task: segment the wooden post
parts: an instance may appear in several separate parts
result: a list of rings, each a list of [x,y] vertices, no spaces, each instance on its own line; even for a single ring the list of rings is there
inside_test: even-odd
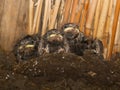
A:
[[[77,9],[78,9],[78,10],[75,16],[75,23],[78,24],[79,24],[80,20],[80,18],[84,4],[85,0],[81,0],[80,3],[80,4]]]
[[[118,19],[120,11],[120,0],[117,0],[116,5],[115,11],[113,24],[112,29],[112,34],[110,43],[110,47],[108,51],[108,59],[110,59],[112,55],[113,48],[115,39],[116,31]],[[119,28],[119,30],[120,30],[120,29]]]
[[[109,0],[104,0],[103,6],[100,18],[99,24],[98,25],[97,38],[101,40],[103,39],[103,31],[104,29],[107,16],[108,8],[109,4]]]
[[[4,12],[2,14],[2,18],[0,22],[1,22],[0,30],[1,32],[0,42],[1,48],[5,50],[6,51],[12,51],[13,47],[15,43],[15,39],[16,40],[21,37],[22,34],[24,36],[26,33],[26,29],[28,28],[26,28],[28,24],[28,11],[27,13],[28,9],[27,10],[28,6],[28,0],[5,0],[4,5]]]
[[[73,2],[71,14],[70,22],[73,23],[74,23],[75,19],[75,15],[77,10],[78,5],[78,1],[80,0],[73,0]]]
[[[59,17],[57,19],[57,26],[59,30],[62,26],[63,19],[63,15],[65,4],[65,0],[61,0],[60,7],[59,8],[58,15]]]
[[[50,7],[51,3],[50,5],[51,1],[52,0],[45,0],[45,4],[44,15],[43,19],[42,32],[42,36],[46,33],[47,29],[47,25],[49,18],[51,6]]]
[[[90,36],[91,31],[92,27],[93,20],[96,8],[97,2],[99,0],[92,0],[92,4],[91,2],[90,6],[87,18],[86,25],[85,34],[86,36]]]
[[[105,26],[106,26],[104,32],[103,30],[104,36],[103,40],[104,44],[104,58],[107,58],[107,53],[109,41],[109,39],[110,33],[109,35],[110,29],[110,23],[112,15],[112,12],[114,0],[110,0],[109,8],[107,16],[107,18]]]
[[[17,24],[17,20],[18,16],[17,18],[19,11],[20,6],[19,8],[20,2],[20,0],[17,1],[13,0],[9,1],[11,0],[5,0],[4,9],[3,16],[1,22],[1,40],[0,45],[1,43],[1,48],[5,50],[6,51],[8,51],[12,49],[13,43],[12,45],[15,35],[15,31]],[[14,6],[16,7],[13,7]]]
[[[113,49],[114,47],[113,54],[117,53],[115,52],[120,52],[119,50],[120,46],[120,39],[119,41],[120,37],[120,14],[119,17],[118,21],[119,21],[117,25],[117,28],[115,29],[117,29],[115,37],[115,41],[114,45]]]
[[[41,14],[42,12],[43,0],[40,0],[40,3],[38,3],[38,6],[36,10],[36,15],[37,13],[36,18],[37,16],[36,28],[35,33],[37,34],[39,31],[39,27],[41,23],[40,22]],[[37,12],[38,10],[38,14]]]
[[[70,15],[70,10],[72,2],[72,0],[66,0],[65,5],[64,13],[63,18],[63,23],[61,24],[63,24],[67,23]]]
[[[85,2],[84,9],[82,12],[82,14],[80,24],[80,31],[83,32],[84,32],[84,28],[86,17],[89,5],[90,0],[86,0]]]
[[[29,3],[29,25],[28,34],[30,35],[34,34],[33,31],[33,24],[34,12],[34,4],[33,0],[30,0]]]
[[[98,0],[98,1],[95,14],[94,21],[94,26],[93,37],[95,40],[97,33],[99,20],[100,15],[103,2],[103,0]]]
[[[117,29],[119,34],[117,36],[117,40],[118,46],[117,51],[120,52],[120,38],[119,40],[120,33],[120,29],[119,31],[120,27],[120,14],[119,17],[119,24],[118,29]]]
[[[49,30],[53,28],[54,28],[55,22],[58,12],[58,11],[60,4],[61,0],[56,0],[55,3],[53,13],[50,14],[52,14],[50,18],[49,29]]]
[[[110,0],[109,8],[107,16],[106,25],[105,29],[105,33],[108,33],[109,31],[110,22],[112,14],[112,7],[114,0]]]
[[[34,19],[33,27],[32,31],[33,29],[34,34],[37,34],[39,29],[40,21],[41,14],[42,10],[43,0],[38,0],[37,6]]]
[[[0,3],[0,28],[1,26],[1,22],[3,14],[4,8],[4,4],[5,0],[1,0]],[[1,29],[0,31],[0,38],[1,36]]]

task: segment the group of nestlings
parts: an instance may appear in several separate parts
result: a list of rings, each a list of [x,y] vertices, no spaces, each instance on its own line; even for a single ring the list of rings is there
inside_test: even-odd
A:
[[[19,41],[17,43],[14,48],[14,53],[18,61],[19,60],[26,60],[39,56],[44,55],[48,53],[72,53],[80,56],[84,55],[85,50],[91,50],[94,54],[98,55],[102,55],[103,53],[103,45],[101,41],[97,39],[92,39],[87,37],[79,30],[79,26],[73,23],[68,23],[64,25],[63,25],[60,30],[54,29],[49,30],[41,37],[37,36],[39,35],[35,35],[29,36],[29,35],[25,37]]]

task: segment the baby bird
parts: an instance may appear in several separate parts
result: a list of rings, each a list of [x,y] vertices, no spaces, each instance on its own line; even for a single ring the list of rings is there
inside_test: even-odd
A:
[[[94,51],[93,52],[99,56],[103,56],[104,48],[102,41],[98,39],[94,39],[91,44],[90,48],[92,48],[90,49]]]
[[[40,41],[40,39],[37,35],[33,35],[33,36],[28,35],[26,36],[17,42],[15,46],[14,45],[14,49],[13,52],[16,57],[16,58],[18,61],[21,60],[27,60],[37,56],[38,54],[38,45]]]
[[[44,34],[41,40],[41,43],[39,45],[39,54],[41,55],[45,53],[55,53],[66,52],[67,48],[66,50],[67,45],[65,45],[64,39],[60,31],[56,29],[53,29],[49,30],[49,31],[45,33],[45,36]]]
[[[65,39],[69,46],[69,52],[74,53],[77,55],[81,55],[79,56],[83,55],[84,51],[87,46],[86,47],[87,44],[83,41],[85,41],[85,37],[83,33],[81,31],[80,33],[79,26],[73,23],[68,23],[64,25],[63,25],[61,29],[61,33],[62,32]]]

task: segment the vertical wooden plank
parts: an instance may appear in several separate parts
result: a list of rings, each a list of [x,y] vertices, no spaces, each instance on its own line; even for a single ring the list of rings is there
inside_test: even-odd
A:
[[[2,32],[1,36],[0,43],[2,47],[5,51],[11,51],[15,43],[15,41],[19,39],[23,34],[23,37],[26,33],[26,30],[28,27],[27,28],[28,24],[28,6],[27,2],[29,1],[22,0],[18,0],[16,4],[16,1],[14,0],[9,1],[5,0],[5,6],[2,19],[1,22],[2,27],[0,28]],[[6,11],[7,9],[7,13]]]
[[[33,0],[29,0],[29,25],[28,34],[31,35],[33,34],[33,24],[34,12],[34,4]]]
[[[51,6],[50,7],[51,0],[45,0],[45,6],[44,15],[42,28],[42,35],[44,35],[47,30],[46,31],[47,27],[49,18]]]
[[[3,13],[4,5],[5,0],[1,0],[0,3],[0,21],[1,21]]]
[[[78,5],[78,1],[80,0],[73,0],[73,2],[71,14],[70,22],[73,23],[75,22],[75,16],[77,9]]]
[[[95,39],[97,35],[98,26],[99,22],[100,15],[103,2],[103,0],[98,0],[98,1],[95,14],[94,21],[94,25],[93,38]]]
[[[88,15],[87,16],[86,25],[85,29],[86,27],[85,32],[86,37],[87,36],[91,36],[90,35],[92,28],[93,20],[96,8],[97,2],[99,0],[92,0],[91,4],[90,5]]]
[[[110,59],[112,54],[114,43],[115,39],[116,31],[118,20],[120,9],[120,0],[117,0],[116,5],[115,11],[113,24],[112,29],[112,34],[110,43],[110,47],[108,51],[108,59]],[[119,30],[120,30],[120,29],[119,28]]]
[[[120,46],[120,14],[119,17],[118,21],[116,34],[115,39],[114,47],[112,48],[114,48],[113,53],[114,55],[116,52],[120,52],[119,50]]]
[[[5,0],[1,0],[0,3],[0,38],[1,36],[1,20],[3,15],[4,5]]]
[[[20,0],[20,5],[17,18],[17,25],[15,31],[14,45],[16,42],[16,40],[21,39],[19,38],[23,37],[29,33],[27,32],[29,28],[29,23],[28,25],[29,17],[29,0]]]
[[[82,14],[80,24],[80,31],[83,32],[84,32],[84,28],[85,26],[86,16],[87,14],[90,1],[91,0],[87,0],[85,1],[84,10],[83,9]]]
[[[108,57],[108,53],[110,48],[110,44],[112,33],[112,29],[114,17],[115,8],[116,6],[116,1],[118,0],[113,0],[112,9],[112,11],[110,21],[109,32],[109,34],[108,38],[109,36],[108,42],[107,51],[105,50],[104,56],[106,54],[105,58],[106,58],[107,61]]]
[[[109,8],[107,16],[106,25],[105,29],[105,33],[108,33],[109,31],[110,22],[112,14],[112,9],[114,0],[110,0]]]
[[[36,10],[34,19],[32,32],[33,34],[37,34],[39,30],[37,29],[39,29],[40,21],[42,10],[43,0],[38,0],[38,1],[37,5],[38,3]]]
[[[65,5],[64,13],[63,18],[64,16],[63,21],[62,25],[63,24],[68,23],[68,21],[70,14],[70,10],[72,2],[72,0],[66,0]]]
[[[109,35],[110,37],[109,33],[110,29],[110,24],[112,16],[112,12],[114,0],[110,0],[109,8],[107,16],[107,18],[105,26],[106,26],[104,31],[103,32],[104,36],[103,40],[104,44],[104,58],[107,58],[107,52],[109,41]]]
[[[56,23],[57,21],[57,27],[60,29],[62,25],[63,17],[63,13],[65,5],[65,0],[61,0],[61,1],[59,9],[57,18]]]
[[[105,27],[105,24],[107,19],[107,15],[109,6],[110,0],[104,0],[102,9],[99,22],[98,27],[97,34],[97,38],[101,40],[103,42],[103,46],[105,46],[105,44],[104,40],[105,36],[104,37],[105,33],[104,35],[105,29],[104,31]]]
[[[80,0],[80,2],[79,0],[80,4],[77,9],[78,10],[75,16],[75,23],[78,24],[79,24],[80,20],[81,13],[84,5],[85,0]]]
[[[58,11],[60,4],[61,0],[56,0],[55,3],[53,13],[50,14],[52,14],[50,18],[49,29],[55,28],[54,27],[55,23],[58,12]]]
[[[101,40],[103,39],[103,32],[105,25],[107,15],[109,3],[109,0],[104,0],[103,6],[100,17],[100,20],[98,25],[97,38]]]
[[[120,38],[119,40],[120,34],[120,13],[119,15],[119,25],[117,30],[118,32],[118,34],[116,38],[118,39],[116,41],[118,44],[117,52],[120,52]]]
[[[18,13],[19,9],[20,3],[21,0],[16,0],[18,1],[14,0],[5,0],[4,10],[3,15],[1,22],[1,32],[2,30],[1,35],[1,40],[0,44],[3,49],[8,51],[13,49],[11,47],[11,46],[13,42],[15,33],[15,28],[16,30],[17,21],[16,23],[17,18],[19,11]]]
[[[36,28],[35,32],[36,31],[35,33],[37,34],[39,31],[40,26],[41,22],[40,24],[41,18],[42,8],[43,4],[43,0],[39,0],[42,2],[40,2],[40,6],[38,8],[39,10],[37,23]]]

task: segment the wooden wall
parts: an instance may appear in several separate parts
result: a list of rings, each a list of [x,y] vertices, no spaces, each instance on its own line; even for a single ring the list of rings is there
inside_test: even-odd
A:
[[[17,39],[23,36],[25,36],[27,28],[28,28],[28,1],[30,0],[0,0],[0,44],[1,48],[5,50],[6,51],[11,51],[14,44]]]
[[[119,40],[120,34],[120,14],[119,16],[120,10],[120,0],[0,0],[0,46],[6,51],[11,51],[16,41],[17,40],[21,37],[25,36],[27,34],[35,34],[39,32],[43,35],[46,31],[51,29],[54,28],[60,28],[63,24],[71,22],[78,24],[80,26],[80,30],[88,36],[102,40],[105,49],[104,52],[104,57],[111,56],[110,54],[116,52],[120,52],[120,38]]]

